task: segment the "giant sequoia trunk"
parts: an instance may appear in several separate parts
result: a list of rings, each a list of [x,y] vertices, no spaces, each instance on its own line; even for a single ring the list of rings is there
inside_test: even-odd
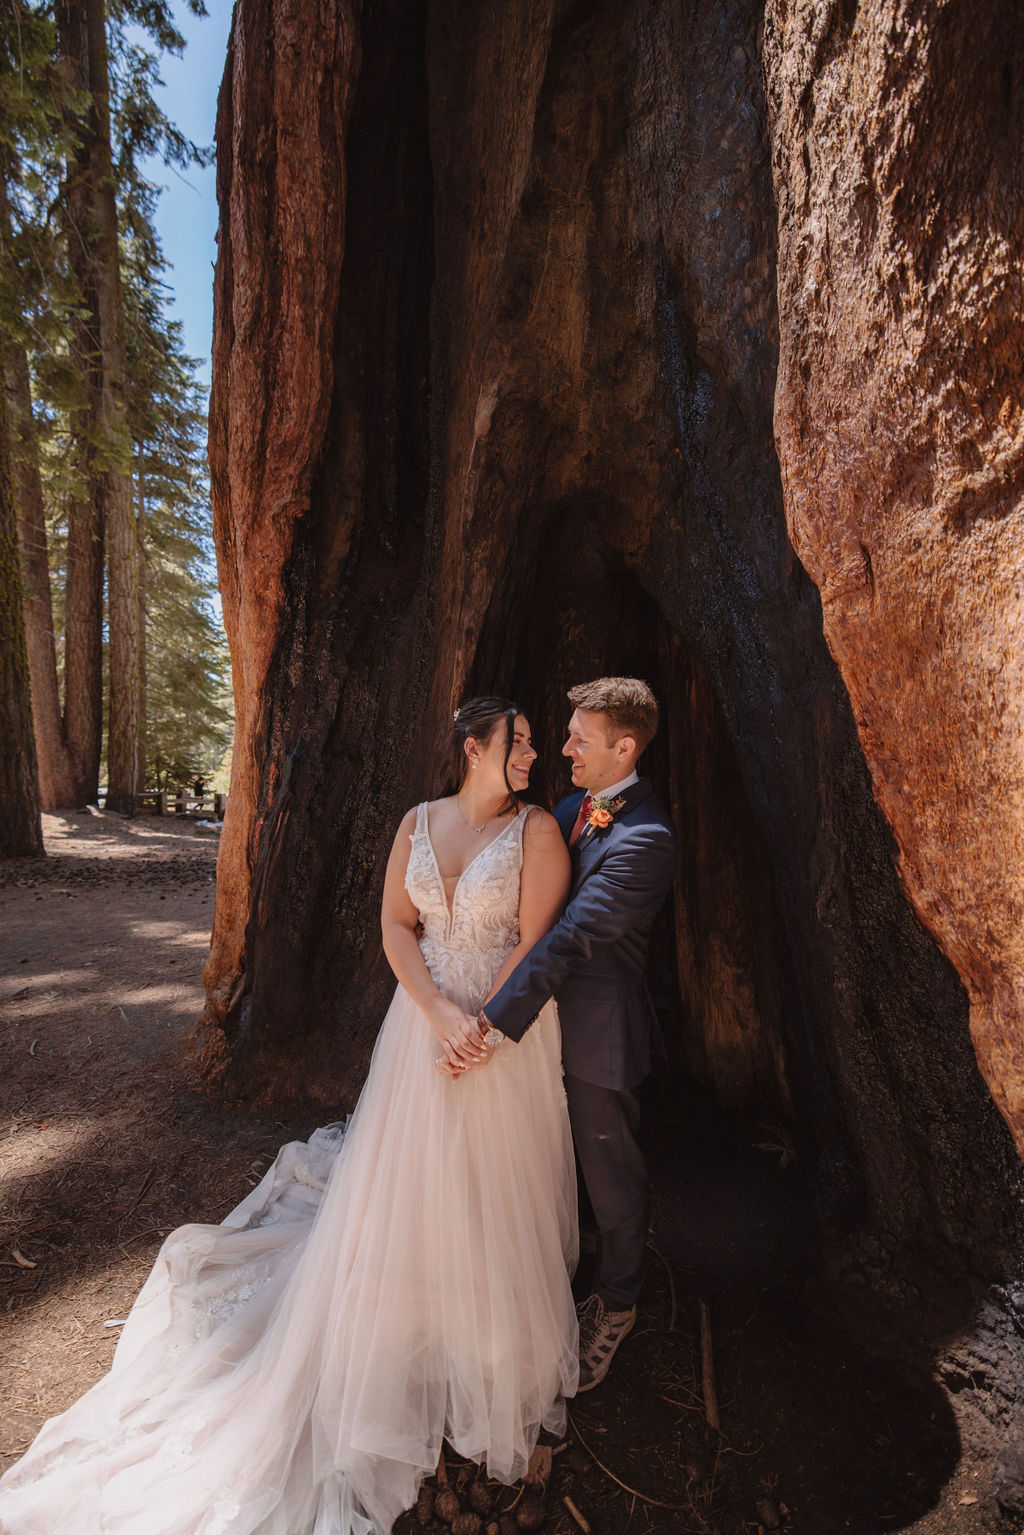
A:
[[[673,930],[654,972],[685,1065],[728,1109],[788,1116],[819,1161],[823,1214],[847,1219],[843,1257],[884,1287],[898,1271],[933,1293],[940,1273],[956,1298],[943,1326],[966,1326],[980,1287],[1020,1274],[1020,1177],[1008,1126],[1024,1142],[1020,942],[1022,806],[1014,629],[1020,602],[1020,418],[1007,380],[1020,359],[1019,313],[1002,299],[1024,252],[1018,173],[1024,49],[1007,0],[966,45],[960,7],[923,3],[903,28],[894,3],[764,6],[755,0],[490,6],[321,4],[314,21],[299,0],[240,0],[218,112],[220,249],[217,263],[211,446],[216,531],[239,724],[202,1032],[205,1064],[229,1092],[352,1102],[391,981],[376,936],[381,878],[394,824],[429,789],[452,703],[473,690],[515,691],[544,746],[540,794],[560,793],[566,685],[606,670],[646,675],[666,705],[650,767],[682,830]],[[1020,1351],[1005,1307],[998,1378],[1015,1391]]]

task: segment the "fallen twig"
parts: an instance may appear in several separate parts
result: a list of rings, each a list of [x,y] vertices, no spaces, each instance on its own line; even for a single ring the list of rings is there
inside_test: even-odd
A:
[[[126,1242],[130,1243],[155,1234],[163,1236],[163,1228],[149,1228],[141,1232],[132,1235],[118,1241],[118,1245],[127,1258],[133,1256],[126,1251],[124,1244]]]
[[[709,1426],[718,1432],[720,1426],[718,1404],[714,1373],[709,1309],[703,1298],[700,1302],[700,1321],[702,1368],[702,1386],[706,1419]]]
[[[155,1174],[155,1166],[151,1166],[146,1175],[132,1203],[121,1219],[124,1220],[131,1216],[151,1183]]]
[[[568,1495],[564,1495],[563,1501],[569,1513],[584,1535],[591,1535],[591,1527],[589,1523],[576,1506],[573,1501]]]
[[[671,1503],[646,1495],[625,1483],[598,1458],[580,1431],[578,1424],[570,1412],[569,1419],[583,1447],[602,1471],[624,1491],[646,1503],[674,1512],[684,1512],[690,1505],[683,1503]]]

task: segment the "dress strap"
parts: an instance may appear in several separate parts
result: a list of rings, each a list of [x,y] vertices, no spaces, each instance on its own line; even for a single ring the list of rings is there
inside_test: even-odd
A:
[[[417,810],[414,834],[424,835],[427,831],[427,822],[428,802],[424,801],[417,806]]]
[[[524,833],[526,824],[532,811],[536,808],[533,804],[523,804],[518,807],[517,814],[517,820],[515,834],[515,840],[519,847],[522,847]]]

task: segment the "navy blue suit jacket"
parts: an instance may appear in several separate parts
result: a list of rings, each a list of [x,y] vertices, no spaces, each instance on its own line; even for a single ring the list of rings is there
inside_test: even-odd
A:
[[[564,1071],[591,1083],[619,1089],[634,1086],[650,1072],[650,1041],[656,1018],[644,978],[644,964],[652,925],[674,878],[677,845],[673,826],[645,777],[621,792],[626,803],[606,829],[586,829],[571,850],[573,876],[569,901],[562,917],[533,947],[486,1006],[486,1016],[511,1039],[519,1041],[546,1001],[554,995],[561,1018]],[[567,841],[584,795],[577,792],[561,802],[554,812]]]

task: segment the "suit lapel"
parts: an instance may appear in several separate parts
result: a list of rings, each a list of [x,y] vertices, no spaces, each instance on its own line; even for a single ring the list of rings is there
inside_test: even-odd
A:
[[[637,782],[615,796],[625,801],[621,810],[617,812],[610,826],[602,830],[585,828],[572,850],[577,882],[585,876],[591,863],[606,844],[621,815],[633,809],[652,793],[650,779],[640,777]],[[576,802],[576,812],[582,800],[581,796]]]
[[[636,783],[631,785],[620,794],[625,801],[623,811],[631,811],[646,798],[650,796],[652,789],[650,780],[645,777],[639,777]]]

